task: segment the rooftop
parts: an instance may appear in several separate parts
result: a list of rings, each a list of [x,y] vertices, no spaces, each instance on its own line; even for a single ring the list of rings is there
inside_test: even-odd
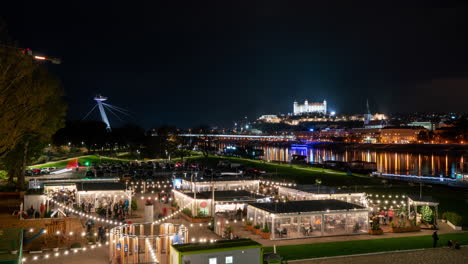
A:
[[[431,197],[433,196],[422,196],[421,198],[417,195],[408,195],[408,197],[413,201],[411,202],[420,203],[438,204],[439,204],[438,201],[435,200]]]
[[[220,249],[225,248],[227,249],[232,248],[243,247],[247,247],[254,246],[261,247],[263,246],[259,243],[250,239],[238,239],[234,240],[222,240],[211,243],[196,243],[178,244],[172,245],[177,251],[182,252],[188,252],[204,250],[216,249]]]
[[[317,194],[326,194],[345,193],[349,193],[351,192],[339,189],[338,189],[334,187],[322,185],[313,184],[309,184],[309,185],[286,186],[286,188],[289,188],[294,189],[300,191]]]
[[[330,199],[326,200],[313,200],[293,201],[273,203],[250,203],[249,205],[268,212],[273,213],[290,213],[313,212],[321,212],[329,210],[346,210],[361,209],[365,209],[365,207],[353,204],[338,200]]]
[[[126,189],[126,185],[124,183],[116,182],[96,183],[92,182],[94,183],[76,183],[76,187],[78,191],[108,191],[119,190],[123,191]]]
[[[240,190],[236,191],[232,190],[227,190],[223,191],[215,191],[215,201],[255,201],[258,199],[262,199],[267,197],[265,196],[256,194],[249,192],[245,190]],[[204,192],[197,192],[196,195],[197,199],[211,199],[212,195],[212,191],[206,191]],[[189,193],[183,193],[186,195],[193,198],[195,193],[191,192]]]
[[[238,175],[240,176],[230,175],[225,175],[221,176],[217,176],[213,177],[213,181],[215,182],[224,181],[259,181],[259,180],[252,176]],[[193,180],[196,182],[211,182],[211,176],[207,176],[203,177],[198,177]],[[185,179],[185,177],[183,180],[188,182],[192,182],[190,178]],[[224,171],[221,173],[228,173],[230,172]],[[230,173],[235,173],[233,172],[232,172]]]

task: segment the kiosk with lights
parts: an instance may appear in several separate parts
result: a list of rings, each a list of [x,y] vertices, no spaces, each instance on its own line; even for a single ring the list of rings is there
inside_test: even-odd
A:
[[[262,202],[270,200],[265,196],[243,190],[232,190],[199,192],[195,193],[191,192],[186,193],[175,190],[172,190],[175,202],[182,208],[190,204],[189,208],[193,215],[193,212],[207,216],[212,216],[218,212],[234,213],[239,209],[244,210],[249,202]],[[212,202],[214,197],[214,205]]]
[[[318,185],[314,185],[307,185],[285,186],[277,186],[278,190],[278,195],[286,197],[290,200],[322,200],[333,199],[340,200],[357,205],[366,206],[367,204],[366,193],[348,192],[337,189],[333,187]]]
[[[266,203],[252,203],[248,205],[248,220],[255,225],[260,225],[263,229],[266,224],[271,233],[270,239],[275,240],[340,235],[363,234],[368,233],[368,209],[362,206],[338,200],[330,199],[328,200],[310,200]]]
[[[127,224],[115,227],[109,231],[109,259],[111,264],[124,263],[169,263],[170,250],[171,245],[184,244],[188,239],[188,231],[186,227],[182,225],[178,225],[167,223],[155,224],[157,223],[136,223],[134,224]]]

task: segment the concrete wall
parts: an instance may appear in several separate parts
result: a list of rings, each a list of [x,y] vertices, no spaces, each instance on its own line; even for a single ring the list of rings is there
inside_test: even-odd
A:
[[[233,263],[252,264],[261,264],[260,261],[261,248],[250,248],[248,249],[236,250],[232,250],[217,252],[197,254],[185,255],[182,256],[182,264],[193,264],[204,263],[209,264],[209,258],[217,258],[216,264],[226,264],[225,260],[227,256],[233,256]],[[191,262],[185,262],[189,260]]]

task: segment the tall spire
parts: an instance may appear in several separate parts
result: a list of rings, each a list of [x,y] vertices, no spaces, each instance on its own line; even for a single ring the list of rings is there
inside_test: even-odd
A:
[[[367,114],[371,115],[369,114],[371,114],[369,105],[368,98],[366,100]]]

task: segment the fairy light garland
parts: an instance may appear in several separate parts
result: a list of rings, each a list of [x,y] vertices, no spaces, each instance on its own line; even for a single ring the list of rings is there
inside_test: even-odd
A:
[[[29,260],[33,261],[44,260],[50,259],[52,257],[57,258],[61,256],[67,256],[71,254],[75,254],[79,252],[79,251],[84,252],[86,252],[88,248],[91,250],[102,247],[102,243],[99,243],[95,245],[91,245],[88,247],[85,246],[80,248],[76,248],[68,249],[62,252],[48,253],[40,255],[31,256],[30,258],[26,257],[23,257],[22,260],[23,263],[29,261]],[[106,245],[108,245],[108,242],[106,242]]]
[[[157,259],[156,255],[152,246],[151,243],[150,243],[148,238],[146,238],[145,241],[147,243],[150,255],[152,259],[152,262],[159,263],[159,261]]]
[[[94,220],[115,225],[122,225],[123,223],[118,221],[114,221],[99,217],[94,216],[89,214],[84,213],[73,208],[71,208],[61,203],[56,201],[53,199],[49,197],[48,196],[47,200],[70,212],[74,213],[82,217],[83,217]]]
[[[404,195],[389,195],[373,194],[369,194],[367,198],[367,201],[371,204],[376,206],[372,207],[371,208],[370,206],[371,210],[378,209],[376,210],[385,209],[383,210],[391,209],[400,208],[406,204],[405,198],[408,196]],[[401,198],[403,200],[398,200]]]

